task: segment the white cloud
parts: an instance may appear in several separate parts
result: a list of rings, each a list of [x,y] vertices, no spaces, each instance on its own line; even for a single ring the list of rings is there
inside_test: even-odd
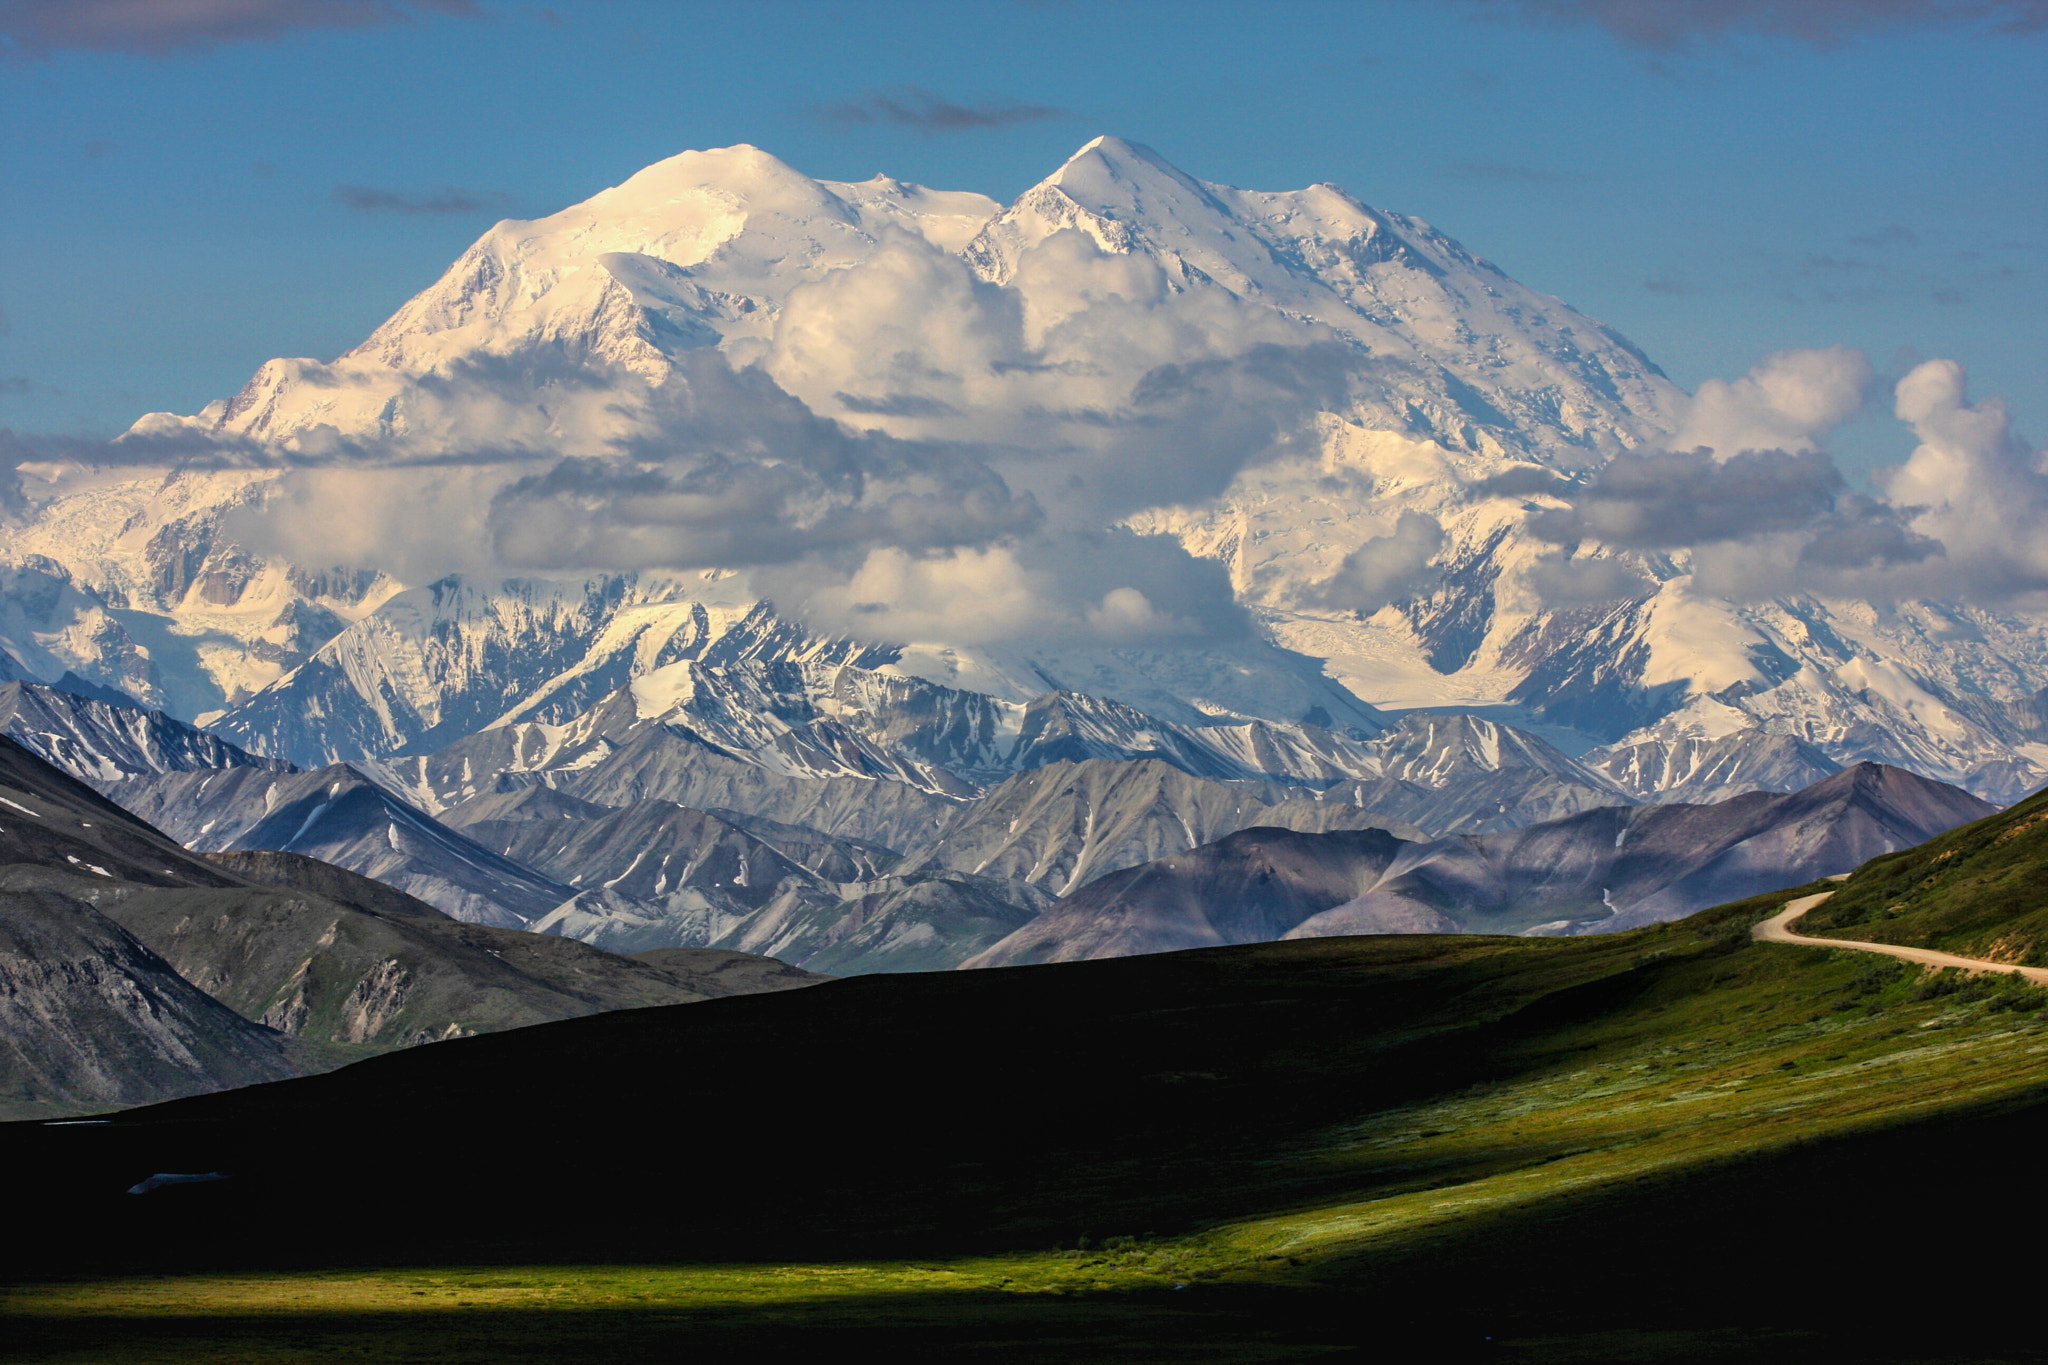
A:
[[[1852,348],[1837,346],[1821,349],[1789,350],[1772,354],[1741,378],[1731,381],[1709,379],[1699,386],[1670,445],[1677,450],[1707,447],[1725,459],[1746,450],[1810,451],[1827,433],[1860,410],[1874,373],[1865,354]]]
[[[1310,584],[1297,595],[1300,605],[1355,612],[1366,617],[1422,587],[1429,576],[1431,559],[1442,549],[1446,535],[1437,519],[1421,512],[1403,511],[1390,534],[1370,538],[1347,555],[1333,576]]]
[[[1975,405],[1968,402],[1965,367],[1951,360],[1931,360],[1916,367],[1896,385],[1896,415],[1910,426],[1920,442],[1905,464],[1883,478],[1887,499],[1909,517],[1911,529],[1943,543],[1959,590],[1998,595],[2048,590],[2048,476],[2040,456],[2015,433],[2005,403],[1993,397]]]

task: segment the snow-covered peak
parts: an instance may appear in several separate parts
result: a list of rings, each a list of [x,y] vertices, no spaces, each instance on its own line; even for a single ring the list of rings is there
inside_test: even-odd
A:
[[[1447,445],[1475,449],[1517,446],[1540,459],[1574,466],[1598,462],[1604,452],[1655,440],[1673,429],[1684,395],[1629,342],[1555,298],[1527,288],[1420,220],[1373,209],[1329,183],[1290,191],[1252,191],[1201,181],[1179,170],[1148,146],[1099,136],[991,221],[962,253],[978,273],[997,284],[1015,280],[1024,254],[1062,230],[1083,232],[1105,253],[1146,255],[1160,266],[1172,291],[1215,289],[1349,341],[1371,356],[1362,407],[1366,425],[1415,430],[1419,419]]]
[[[1043,183],[1060,188],[1076,202],[1093,211],[1115,217],[1178,217],[1208,198],[1203,184],[1174,167],[1152,148],[1114,136],[1099,136],[1082,147]]]
[[[316,427],[332,427],[344,436],[460,441],[484,438],[462,424],[478,420],[408,389],[416,380],[495,357],[546,354],[574,365],[609,366],[661,383],[679,352],[696,347],[759,343],[771,334],[783,300],[798,286],[865,261],[895,233],[921,238],[948,252],[960,250],[1002,206],[979,193],[938,191],[881,176],[855,184],[812,179],[758,148],[741,145],[670,156],[580,203],[539,219],[501,221],[485,233],[434,284],[407,302],[360,345],[329,365],[306,359],[270,360],[235,398],[211,414],[213,428],[285,444]],[[535,439],[570,445],[559,431],[541,431]]]

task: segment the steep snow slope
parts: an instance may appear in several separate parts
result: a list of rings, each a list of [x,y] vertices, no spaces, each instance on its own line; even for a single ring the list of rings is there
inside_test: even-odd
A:
[[[501,222],[358,347],[329,365],[298,359],[272,360],[234,399],[203,414],[215,429],[283,442],[319,423],[348,434],[395,433],[418,439],[464,440],[459,414],[442,411],[413,379],[475,358],[546,349],[568,364],[600,362],[652,379],[665,375],[672,355],[694,347],[759,339],[771,331],[780,302],[794,286],[866,260],[890,232],[908,232],[955,251],[1001,206],[979,194],[936,191],[883,178],[855,184],[813,181],[757,148],[741,146],[680,154],[644,169],[620,185],[545,219]]]
[[[1570,467],[1668,431],[1681,393],[1639,351],[1611,330],[1510,278],[1420,220],[1368,208],[1332,184],[1283,193],[1252,192],[1199,181],[1170,165],[1152,149],[1113,136],[1093,140],[986,226],[964,252],[979,274],[998,283],[1013,278],[1021,253],[1059,230],[1078,229],[1106,252],[1142,254],[1158,262],[1178,290],[1215,288],[1327,327],[1382,359],[1358,414],[1370,428],[1429,431],[1451,445],[1500,453],[1508,440]]]

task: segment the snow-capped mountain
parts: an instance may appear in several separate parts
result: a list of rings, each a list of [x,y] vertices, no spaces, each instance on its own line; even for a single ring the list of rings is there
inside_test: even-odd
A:
[[[1697,405],[1618,333],[1519,283],[1426,223],[1364,205],[1331,185],[1284,193],[1247,192],[1184,175],[1149,148],[1097,138],[1011,205],[881,178],[857,184],[812,180],[756,148],[683,153],[546,219],[499,224],[358,347],[333,361],[269,361],[234,397],[188,417],[153,414],[126,437],[122,466],[29,471],[28,508],[0,531],[0,668],[48,681],[69,671],[219,728],[250,751],[310,764],[451,752],[489,726],[518,738],[466,751],[460,780],[413,773],[413,798],[452,801],[479,790],[496,774],[474,763],[560,747],[606,698],[697,682],[730,664],[850,667],[908,689],[907,678],[973,696],[955,724],[920,718],[937,750],[846,727],[814,678],[794,720],[781,684],[752,707],[747,735],[706,722],[701,734],[756,769],[898,777],[915,788],[1012,772],[1023,712],[1051,690],[1098,699],[1156,718],[1152,738],[1209,752],[1218,772],[1283,780],[1347,773],[1347,759],[1299,749],[1304,724],[1356,745],[1385,726],[1377,707],[1516,715],[1560,739],[1594,746],[1591,784],[1644,800],[1796,786],[1867,759],[1912,769],[2008,801],[2048,778],[2048,736],[2029,709],[2048,683],[2048,625],[2020,610],[1897,600],[1886,605],[1804,591],[1715,595],[1684,548],[1610,547],[1533,531],[1626,453],[1700,439]],[[624,533],[553,572],[409,575],[373,553],[388,528],[353,539],[309,533],[302,552],[250,549],[278,507],[326,532],[387,513],[371,495],[325,505],[291,466],[465,469],[495,450],[521,459],[657,459],[660,444],[700,441],[732,469],[790,470],[783,439],[893,442],[891,459],[936,479],[933,453],[974,449],[988,478],[942,491],[920,516],[969,503],[1008,481],[1017,522],[1102,514],[1146,535],[1168,536],[1227,575],[1250,630],[1177,645],[1137,589],[1092,584],[1068,636],[999,631],[959,639],[957,613],[927,628],[901,611],[931,580],[903,577],[882,607],[853,591],[837,618],[764,605],[779,562],[733,540],[732,562],[678,571]],[[1200,424],[1160,427],[1165,404],[1247,374],[1269,411],[1263,446],[1204,467]],[[1103,444],[1105,431],[1171,430],[1173,457],[1130,472],[1159,484],[1096,494],[1089,478],[1055,477],[1072,450],[1103,456],[1088,474],[1115,485],[1138,445]],[[1048,730],[1072,756],[1151,751],[1069,707]],[[719,407],[709,377],[769,407]],[[915,567],[939,542],[908,541],[892,564]],[[510,484],[477,484],[473,523]],[[518,538],[509,522],[486,527],[493,546]],[[746,414],[792,423],[763,436]],[[584,562],[615,542],[619,564]]]
[[[272,850],[302,854],[392,885],[459,920],[523,929],[568,898],[573,891],[520,864],[496,854],[405,803],[345,764],[313,771],[282,773],[247,767],[135,777],[109,786],[110,798],[191,848],[206,851]]]
[[[252,755],[212,734],[165,715],[31,683],[14,682],[0,685],[0,731],[67,774],[104,792],[127,778],[174,772],[215,771],[226,767],[289,772],[289,764]]]

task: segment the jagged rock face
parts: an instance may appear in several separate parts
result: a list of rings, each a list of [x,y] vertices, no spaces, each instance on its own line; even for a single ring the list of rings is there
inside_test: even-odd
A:
[[[657,901],[672,891],[690,887],[713,891],[735,905],[757,910],[791,880],[801,885],[820,884],[822,880],[742,830],[704,812],[661,801],[642,801],[593,819],[571,821],[489,821],[468,825],[466,835],[509,859],[544,872],[576,890],[601,888],[644,901]]]
[[[130,777],[177,771],[204,771],[240,766],[281,772],[289,765],[247,753],[207,732],[197,730],[158,711],[145,711],[31,683],[15,682],[0,686],[0,731],[75,778],[101,788]]]
[[[1251,812],[1264,810],[1269,789],[1200,779],[1153,759],[1128,762],[1093,759],[1081,762],[1060,762],[1019,775],[962,811],[928,847],[910,857],[905,873],[938,868],[1026,883],[1058,895],[1065,894],[1107,872],[1198,845],[1247,823]]]
[[[1748,727],[1717,737],[1684,733],[1645,738],[1588,752],[1582,759],[1634,796],[1644,801],[1711,803],[1756,790],[1783,792],[1797,791],[1840,770],[1840,766],[1811,744],[1789,736],[1769,734],[1758,727]]]
[[[862,973],[951,970],[1031,921],[1051,903],[1051,897],[1014,883],[960,874],[891,878],[843,889],[857,894],[842,900],[784,899],[721,938],[721,945],[796,963],[813,972]]]

